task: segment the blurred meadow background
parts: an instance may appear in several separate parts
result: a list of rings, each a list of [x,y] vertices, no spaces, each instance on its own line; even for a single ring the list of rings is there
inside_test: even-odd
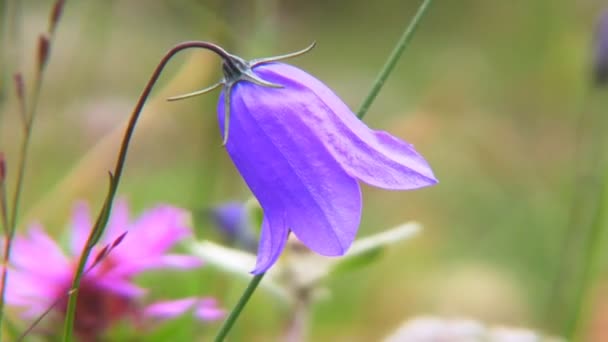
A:
[[[425,315],[474,318],[493,325],[525,327],[552,335],[561,335],[581,273],[587,224],[571,223],[571,213],[592,210],[580,197],[601,187],[592,162],[602,142],[608,90],[593,86],[593,47],[596,24],[605,2],[585,0],[486,1],[436,1],[365,119],[371,127],[388,131],[414,144],[430,163],[440,183],[434,187],[408,192],[392,192],[364,187],[364,211],[359,236],[366,236],[413,219],[425,227],[417,237],[389,248],[378,261],[326,281],[331,296],[314,306],[310,341],[379,341],[409,318]],[[162,55],[177,42],[188,40],[209,40],[246,59],[276,55],[300,49],[316,40],[318,46],[310,53],[290,62],[323,80],[355,111],[420,1],[268,1],[67,1],[53,44],[42,88],[26,177],[19,228],[22,232],[30,222],[42,222],[55,237],[64,234],[74,201],[84,199],[99,209],[107,187],[107,171],[113,168],[124,126],[142,89]],[[245,201],[251,196],[221,145],[216,112],[217,92],[171,104],[165,98],[209,86],[221,77],[220,59],[208,52],[194,51],[178,56],[169,65],[145,107],[131,147],[119,192],[137,212],[163,202],[193,210],[196,236],[222,242],[216,228],[202,213],[208,208],[226,201]],[[2,8],[2,63],[0,67],[0,149],[5,153],[10,181],[21,135],[12,75],[18,69],[30,80],[38,34],[46,29],[51,1],[4,1]],[[233,306],[246,284],[209,267],[192,272],[147,274],[141,281],[150,286],[153,296],[203,294],[216,296],[227,310]],[[260,290],[255,295],[232,333],[234,341],[266,341],[278,339],[284,326],[285,308],[272,296]],[[183,317],[160,325],[143,340],[209,340],[220,323],[198,323]],[[592,289],[583,331],[608,334],[608,280],[601,271]]]

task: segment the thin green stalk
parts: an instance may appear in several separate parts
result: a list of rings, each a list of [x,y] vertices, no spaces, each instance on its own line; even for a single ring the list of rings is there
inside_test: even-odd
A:
[[[200,41],[188,41],[176,45],[165,54],[155,69],[138,100],[129,120],[125,133],[122,140],[114,171],[110,176],[110,183],[108,193],[91,232],[84,247],[70,288],[62,341],[69,342],[73,341],[73,329],[77,302],[78,290],[85,268],[86,263],[95,245],[99,240],[103,233],[111,212],[113,202],[123,171],[131,139],[141,112],[145,103],[160,75],[169,61],[179,52],[188,49],[197,48],[210,50],[221,56],[225,56],[226,52],[216,46],[206,42]]]
[[[17,222],[23,188],[23,183],[26,171],[34,120],[36,115],[39,98],[42,86],[42,79],[43,69],[37,68],[36,76],[34,81],[32,99],[29,106],[29,111],[26,111],[22,105],[21,114],[24,119],[24,136],[19,155],[19,162],[17,168],[16,184],[12,199],[12,209],[7,221],[7,225],[6,234],[4,238],[4,252],[2,256],[2,269],[0,277],[0,328],[4,318],[4,314],[6,285],[8,266],[14,238],[17,226]],[[2,329],[0,329],[0,337],[1,339]]]
[[[357,114],[357,116],[361,119],[365,116],[371,106],[371,105],[379,93],[388,77],[392,72],[403,52],[408,45],[417,29],[420,21],[427,11],[433,0],[424,0],[418,9],[415,15],[403,33],[377,77],[370,91],[363,101]]]
[[[575,108],[579,108],[580,113],[575,124],[575,141],[572,166],[573,176],[571,195],[571,202],[568,214],[567,223],[556,254],[555,273],[548,292],[545,316],[547,325],[555,329],[563,329],[569,313],[568,309],[572,304],[570,296],[575,282],[567,280],[572,278],[577,279],[578,266],[581,262],[585,239],[589,233],[592,220],[597,208],[596,198],[601,180],[601,175],[595,167],[595,163],[602,157],[601,144],[597,144],[596,137],[601,137],[603,133],[598,115],[593,115],[590,105],[591,88],[587,88],[581,95]]]
[[[228,334],[252,295],[255,291],[265,274],[266,273],[262,273],[254,276],[251,280],[241,297],[220,329],[214,340],[216,342],[222,342]]]
[[[7,276],[8,268],[14,236],[16,231],[24,179],[25,177],[30,144],[40,96],[44,74],[50,53],[50,49],[55,33],[55,31],[65,0],[56,0],[51,11],[52,16],[49,22],[49,32],[39,36],[36,54],[36,63],[35,77],[33,81],[31,99],[26,107],[26,99],[22,76],[20,72],[16,74],[15,83],[17,95],[19,103],[19,108],[24,130],[24,135],[19,155],[19,161],[17,167],[16,183],[12,199],[12,208],[10,214],[3,225],[8,226],[5,230],[4,245],[4,251],[2,259],[2,269],[0,279],[0,341],[2,338],[2,322],[4,318],[5,297]],[[3,194],[3,206],[6,206],[6,201],[5,194]],[[3,212],[6,217],[6,207],[3,207]]]
[[[598,207],[594,216],[584,253],[582,277],[580,282],[575,291],[574,304],[574,308],[566,326],[566,335],[569,341],[576,341],[580,336],[581,323],[591,296],[590,291],[595,278],[596,273],[602,253],[602,245],[603,231],[605,224],[605,211],[608,182],[608,173],[604,169],[604,174],[597,202]]]

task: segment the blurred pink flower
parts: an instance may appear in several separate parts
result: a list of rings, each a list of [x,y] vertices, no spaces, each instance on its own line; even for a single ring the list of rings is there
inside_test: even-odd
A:
[[[201,320],[216,320],[222,318],[224,313],[218,306],[215,300],[210,298],[190,298],[153,303],[145,308],[140,304],[147,291],[133,283],[133,278],[141,272],[152,269],[176,269],[181,270],[195,268],[201,265],[200,259],[192,256],[168,253],[169,249],[181,240],[190,236],[189,216],[186,211],[166,205],[162,205],[147,211],[134,221],[130,221],[126,201],[116,201],[105,234],[98,248],[89,259],[87,271],[80,284],[75,321],[75,331],[82,338],[86,340],[100,336],[115,322],[128,318],[138,325],[147,319],[169,319],[190,311]],[[67,304],[67,296],[78,260],[93,224],[88,206],[82,202],[75,207],[72,219],[68,255],[49,237],[39,225],[33,225],[25,236],[17,236],[14,241],[11,263],[9,268],[6,295],[6,302],[10,305],[24,309],[22,317],[32,319],[41,315],[56,302],[53,312],[63,319]],[[101,253],[106,255],[99,259]]]

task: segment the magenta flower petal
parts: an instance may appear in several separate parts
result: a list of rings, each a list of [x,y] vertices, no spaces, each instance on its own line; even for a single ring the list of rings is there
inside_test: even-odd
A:
[[[437,182],[430,167],[423,157],[414,150],[413,146],[385,132],[372,130],[356,117],[344,102],[320,81],[302,70],[287,64],[273,63],[259,66],[253,70],[263,79],[285,87],[279,90],[257,86],[256,91],[260,96],[280,98],[273,106],[275,110],[280,108],[291,107],[291,111],[299,113],[303,125],[314,128],[312,131],[323,144],[323,148],[327,149],[349,175],[373,186],[387,189],[402,190],[413,189],[433,185]]]
[[[169,319],[177,317],[182,315],[193,308],[197,301],[197,298],[191,297],[187,298],[176,300],[159,301],[151,304],[146,307],[143,312],[144,316],[149,318],[164,319]]]
[[[223,309],[219,308],[216,300],[212,298],[201,298],[189,297],[184,299],[160,301],[151,304],[144,309],[144,316],[148,318],[163,319],[171,319],[183,315],[189,311],[194,309],[194,314],[198,319],[206,321],[212,321],[221,319],[225,316],[225,312]]]
[[[142,259],[124,260],[106,273],[109,277],[130,277],[147,270],[167,268],[176,269],[190,269],[199,267],[202,265],[202,261],[198,258],[193,256],[185,255],[168,254],[150,258]]]
[[[130,226],[129,233],[121,244],[113,253],[120,256],[125,261],[151,258],[163,254],[177,242],[191,234],[190,228],[188,225],[188,213],[184,210],[169,206],[160,206],[147,211]]]
[[[103,276],[101,277],[95,277],[95,283],[112,292],[123,296],[129,298],[136,298],[144,296],[147,292],[146,289],[140,287],[132,283],[126,279],[122,279],[118,277]]]
[[[245,82],[235,84],[231,101],[231,109],[235,115],[230,127],[230,137],[226,147],[235,165],[260,203],[269,221],[265,230],[270,233],[262,237],[255,273],[264,272],[279,256],[272,251],[284,243],[286,228],[291,229],[303,243],[318,253],[332,256],[344,254],[354,239],[360,221],[361,209],[361,198],[360,189],[356,179],[347,174],[326,148],[324,140],[319,138],[317,129],[306,122],[305,117],[313,115],[303,103],[301,93],[284,88],[278,89],[262,87]],[[218,110],[220,123],[223,132],[223,93]],[[269,76],[268,81],[281,83]]]
[[[219,320],[224,318],[226,313],[224,309],[220,308],[217,301],[213,298],[203,298],[198,301],[195,310],[195,316],[200,319],[206,321],[212,321]]]
[[[81,253],[90,233],[93,226],[91,219],[90,208],[85,202],[78,202],[74,207],[72,215],[70,243],[70,251],[73,255],[77,255]]]
[[[15,237],[11,256],[12,264],[17,268],[21,269],[26,272],[51,279],[55,279],[63,277],[69,269],[70,265],[68,260],[59,247],[42,229],[39,225],[34,225],[28,231],[28,235],[24,237],[20,236]]]
[[[80,285],[74,326],[77,334],[92,340],[100,339],[114,323],[124,319],[143,319],[143,310],[139,304],[147,290],[133,283],[133,278],[143,271],[155,268],[188,269],[199,266],[203,263],[197,258],[189,255],[167,254],[168,250],[181,239],[190,235],[188,216],[186,211],[168,206],[162,206],[144,213],[134,224],[130,224],[127,205],[124,201],[119,201],[109,217],[109,227],[103,243],[97,246],[88,260],[85,274]],[[65,314],[68,290],[71,285],[76,264],[93,225],[86,204],[79,204],[75,208],[71,226],[69,246],[72,253],[67,257],[55,242],[38,226],[32,227],[25,236],[16,235],[14,242],[12,258],[8,271],[5,298],[8,304],[21,309],[20,316],[30,319],[38,317],[49,310],[61,315]],[[177,303],[165,306],[165,316],[169,317],[171,307],[175,316],[185,309],[183,302],[180,310]],[[188,305],[193,313],[197,312],[200,300],[196,299]],[[158,315],[163,310],[157,307]]]
[[[61,279],[64,281],[51,281],[47,278],[42,278],[35,273],[25,272],[20,272],[9,268],[7,279],[6,300],[9,304],[18,305],[27,304],[28,300],[33,303],[43,301],[44,303],[48,302],[58,294],[62,290],[64,282],[70,278]]]
[[[112,207],[111,215],[109,219],[105,234],[105,243],[111,243],[118,237],[124,233],[128,229],[129,225],[129,207],[127,201],[123,198],[121,198],[116,200]]]

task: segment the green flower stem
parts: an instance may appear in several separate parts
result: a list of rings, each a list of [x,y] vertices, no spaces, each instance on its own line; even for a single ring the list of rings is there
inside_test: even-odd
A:
[[[266,273],[262,273],[254,276],[251,280],[241,297],[220,329],[214,340],[216,342],[222,342],[228,334],[252,295],[255,291],[265,274]]]
[[[580,329],[586,310],[590,301],[590,294],[602,253],[602,248],[603,232],[605,224],[605,211],[608,188],[608,172],[604,169],[604,173],[601,186],[597,200],[597,209],[592,222],[584,251],[583,266],[581,281],[576,289],[574,300],[574,307],[566,326],[566,335],[569,341],[576,341],[582,338]]]
[[[370,91],[364,100],[357,114],[358,118],[363,118],[369,109],[382,87],[388,77],[393,70],[402,53],[412,38],[421,19],[423,17],[432,1],[433,0],[424,0],[410,23],[407,27],[379,74]],[[254,277],[251,281],[237,304],[233,309],[221,328],[214,341],[219,342],[223,341],[235,323],[244,307],[262,279],[263,274]]]
[[[370,91],[363,101],[357,114],[357,117],[361,119],[365,116],[371,106],[371,105],[379,93],[388,77],[392,72],[403,52],[411,40],[418,26],[420,21],[427,11],[432,1],[433,0],[424,0],[418,9],[415,15],[403,33],[377,77]]]
[[[76,309],[78,290],[85,268],[86,263],[95,245],[99,240],[103,233],[109,217],[116,192],[122,175],[131,138],[144,105],[161,73],[168,62],[179,52],[188,49],[197,48],[211,50],[219,54],[226,53],[222,50],[217,51],[217,47],[209,43],[201,41],[189,41],[178,44],[168,51],[156,67],[138,100],[129,120],[121,145],[114,172],[110,174],[110,184],[107,196],[97,218],[94,226],[88,238],[80,258],[79,263],[70,288],[62,341],[69,342],[73,341],[73,329]]]

